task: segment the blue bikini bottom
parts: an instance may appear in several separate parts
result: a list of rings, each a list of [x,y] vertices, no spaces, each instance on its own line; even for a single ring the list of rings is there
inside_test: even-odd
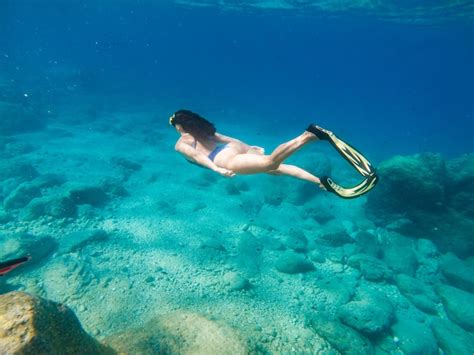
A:
[[[219,152],[220,152],[227,147],[227,144],[225,144],[223,145],[217,146],[208,156],[208,158],[212,161],[214,161],[215,158]]]

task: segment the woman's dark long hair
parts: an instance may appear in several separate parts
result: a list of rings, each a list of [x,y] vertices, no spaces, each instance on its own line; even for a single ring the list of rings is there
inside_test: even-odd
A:
[[[204,118],[199,115],[188,110],[179,110],[170,118],[170,122],[174,127],[177,123],[181,125],[184,131],[190,134],[194,137],[199,140],[205,140],[212,139],[216,133],[216,129],[214,125],[210,122]]]

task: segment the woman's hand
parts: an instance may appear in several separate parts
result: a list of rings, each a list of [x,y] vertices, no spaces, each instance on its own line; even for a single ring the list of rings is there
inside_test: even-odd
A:
[[[225,177],[229,177],[230,178],[235,176],[236,175],[233,171],[223,168],[217,167],[214,171]]]

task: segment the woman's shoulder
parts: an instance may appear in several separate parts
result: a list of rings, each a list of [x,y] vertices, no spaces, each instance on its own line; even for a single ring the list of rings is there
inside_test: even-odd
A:
[[[178,139],[178,143],[179,142],[190,144],[194,143],[196,140],[191,134],[187,133],[185,133]]]

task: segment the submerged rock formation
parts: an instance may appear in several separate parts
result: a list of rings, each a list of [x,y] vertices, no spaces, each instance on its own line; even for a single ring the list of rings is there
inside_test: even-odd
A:
[[[0,296],[0,347],[2,354],[74,354],[114,354],[113,350],[99,343],[85,332],[74,313],[67,306],[20,292],[11,292]]]
[[[236,330],[224,324],[210,320],[198,314],[184,311],[178,311],[173,313],[159,316],[140,328],[128,330],[109,337],[106,341],[120,354],[207,354],[236,355],[249,353],[246,343],[240,337]]]
[[[344,325],[338,321],[331,318],[323,314],[315,314],[308,319],[309,326],[320,336],[325,339],[337,350],[341,353],[349,355],[363,354],[367,354],[369,355],[374,353],[373,345],[371,343],[367,338],[350,327]]]
[[[380,164],[378,171],[380,178],[380,184],[368,195],[367,206],[369,215],[380,225],[407,235],[433,240],[441,251],[454,251],[458,256],[465,257],[474,254],[474,241],[471,237],[471,232],[474,228],[474,159],[474,154],[466,154],[459,158],[447,161],[437,154],[418,154],[410,156],[396,156]]]
[[[349,302],[339,308],[338,313],[339,318],[343,323],[368,336],[376,335],[385,331],[390,327],[394,319],[394,308],[390,301],[383,293],[361,289],[357,294],[356,299]]]

